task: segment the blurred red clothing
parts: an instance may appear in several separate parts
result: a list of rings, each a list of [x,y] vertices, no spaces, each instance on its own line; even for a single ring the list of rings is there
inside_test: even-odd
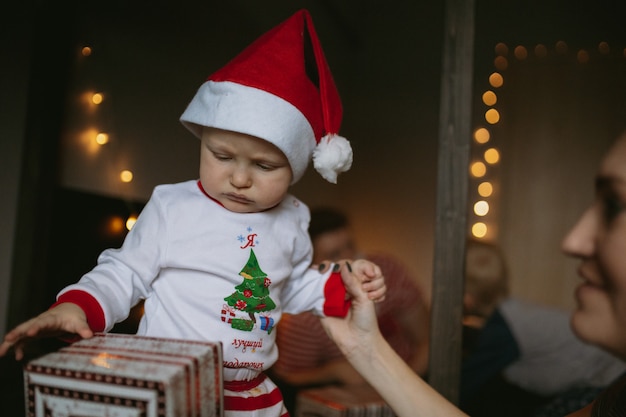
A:
[[[379,324],[381,331],[390,344],[404,360],[408,361],[410,357],[418,348],[416,344],[405,332],[401,318],[410,314],[412,310],[420,310],[425,308],[425,300],[416,280],[411,276],[407,268],[391,255],[379,254],[368,254],[366,258],[379,266],[385,278],[387,289],[385,300],[376,305]],[[313,369],[334,360],[342,359],[343,356],[332,340],[328,337],[320,322],[319,318],[311,313],[304,313],[296,315],[283,315],[277,329],[277,345],[279,349],[279,358],[272,368],[281,373],[285,373]]]

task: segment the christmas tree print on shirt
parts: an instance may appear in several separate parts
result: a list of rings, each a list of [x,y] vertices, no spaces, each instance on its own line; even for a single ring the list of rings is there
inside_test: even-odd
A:
[[[260,267],[253,249],[250,249],[249,258],[239,274],[244,278],[241,284],[237,285],[234,292],[229,296],[224,298],[228,305],[237,310],[248,313],[250,319],[236,318],[232,318],[230,321],[231,326],[236,329],[251,331],[256,321],[255,314],[275,309],[276,305],[270,296],[269,288],[271,281]],[[263,327],[267,327],[268,334],[272,328],[265,325],[267,318],[263,317]]]

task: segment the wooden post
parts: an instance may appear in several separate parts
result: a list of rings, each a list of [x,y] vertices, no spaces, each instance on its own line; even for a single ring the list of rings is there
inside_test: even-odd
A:
[[[471,103],[473,71],[474,11],[474,0],[446,0],[445,26],[441,90],[436,219],[432,298],[431,337],[429,367],[429,383],[450,401],[458,405],[460,376],[462,337],[462,307],[465,243],[467,235],[467,200],[469,153],[471,134]]]

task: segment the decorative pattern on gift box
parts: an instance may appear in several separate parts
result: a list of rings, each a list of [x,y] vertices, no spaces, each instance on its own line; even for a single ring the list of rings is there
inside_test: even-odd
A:
[[[97,417],[221,417],[223,412],[222,348],[220,343],[200,342],[117,334],[99,334],[92,338],[83,340],[29,362],[25,367],[26,417],[78,416]]]

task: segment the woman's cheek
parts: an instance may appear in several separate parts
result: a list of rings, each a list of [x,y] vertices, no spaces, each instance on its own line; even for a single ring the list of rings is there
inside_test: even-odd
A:
[[[601,291],[597,288],[579,288],[577,291],[577,298],[578,306],[573,313],[571,322],[573,330],[580,339],[590,343],[604,345],[606,341],[611,339],[615,325],[615,317],[614,310],[611,306],[611,301],[606,292]]]

